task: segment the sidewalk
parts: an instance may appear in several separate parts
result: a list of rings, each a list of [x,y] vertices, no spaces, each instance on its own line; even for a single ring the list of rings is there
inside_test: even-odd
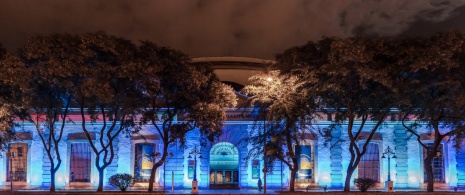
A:
[[[295,192],[284,192],[278,191],[281,189],[268,189],[266,194],[280,195],[278,194],[289,195],[343,195],[385,195],[389,194],[402,195],[442,195],[446,194],[457,195],[465,195],[465,192],[454,192],[450,190],[446,191],[438,191],[430,193],[423,191],[410,191],[400,190],[390,193],[382,191],[369,191],[363,193],[359,191],[354,191],[347,193],[340,191],[331,191],[325,192],[321,190],[314,190],[307,192],[300,189]],[[108,195],[112,195],[116,194],[125,195],[179,195],[192,194],[190,189],[183,190],[175,190],[172,192],[169,190],[164,193],[160,191],[149,193],[145,191],[134,191],[122,192],[114,190],[107,190],[103,192],[98,193],[93,190],[59,190],[53,194],[56,195],[76,195],[85,194]],[[204,194],[209,195],[236,195],[259,194],[263,194],[263,191],[259,191],[256,189],[225,190],[207,189],[200,189],[198,194],[200,195]],[[12,192],[3,190],[4,191],[0,191],[0,195],[32,195],[30,194],[39,195],[44,195],[51,194],[47,191],[43,190],[21,190]]]
[[[261,192],[257,190],[252,189],[228,190],[210,190],[206,189],[204,190],[200,189],[199,192],[199,194],[207,194],[211,195],[218,194],[233,194],[237,195],[242,194],[263,194],[263,189]],[[191,194],[191,190],[175,190],[174,193],[169,192],[171,191],[166,192],[167,195],[170,194]],[[275,194],[277,193],[273,190],[267,190],[267,194]]]
[[[171,195],[179,195],[192,194],[190,190],[175,190],[174,192],[168,191],[164,193],[162,192],[155,192],[149,193],[145,191],[130,191],[126,192],[114,191],[106,191],[98,193],[94,191],[74,191],[70,190],[68,191],[56,191],[53,195],[74,195],[87,194],[110,195],[118,194],[125,195],[164,195],[162,194]],[[203,194],[214,195],[220,195],[218,194],[225,195],[232,194],[236,195],[257,194],[262,194],[264,193],[257,190],[199,190],[199,195]],[[12,192],[8,191],[0,191],[0,195],[33,195],[31,194],[38,195],[47,195],[51,193],[47,191],[29,190],[24,191],[16,191]],[[276,191],[267,191],[267,194],[276,194]]]

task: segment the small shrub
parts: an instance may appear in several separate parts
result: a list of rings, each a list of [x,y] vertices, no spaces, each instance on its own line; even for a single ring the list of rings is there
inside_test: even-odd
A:
[[[118,187],[121,191],[125,192],[127,188],[131,186],[135,181],[134,177],[131,175],[127,174],[123,173],[125,174],[118,174],[112,175],[109,179],[109,183],[111,186]]]
[[[369,189],[375,187],[375,186],[377,182],[374,180],[370,178],[356,178],[358,179],[354,179],[354,181],[355,185],[359,188],[361,192],[365,192]]]

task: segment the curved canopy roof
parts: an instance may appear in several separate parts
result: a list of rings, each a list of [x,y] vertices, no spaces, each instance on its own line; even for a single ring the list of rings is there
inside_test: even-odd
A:
[[[202,57],[191,59],[193,63],[205,63],[215,70],[214,71],[217,75],[221,81],[231,85],[236,89],[238,88],[233,85],[238,84],[244,86],[250,83],[248,80],[251,76],[261,73],[265,71],[267,65],[276,63],[274,62],[276,61],[255,58],[239,57]]]

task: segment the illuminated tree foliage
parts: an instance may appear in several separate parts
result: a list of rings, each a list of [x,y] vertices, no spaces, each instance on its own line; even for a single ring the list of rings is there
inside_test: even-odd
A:
[[[271,71],[267,73],[254,76],[250,78],[251,84],[246,86],[242,91],[251,98],[252,102],[258,109],[258,120],[262,120],[264,124],[257,123],[249,134],[249,136],[244,140],[252,146],[248,153],[246,159],[256,159],[264,154],[264,149],[263,145],[266,144],[265,167],[265,172],[272,172],[274,166],[274,162],[278,160],[285,164],[291,172],[290,177],[290,191],[294,191],[295,176],[299,168],[297,163],[298,157],[295,152],[295,146],[301,145],[307,133],[311,133],[309,127],[317,105],[311,100],[312,96],[309,91],[302,89],[304,83],[300,82],[295,76],[289,76],[279,75],[279,71]]]
[[[159,47],[149,42],[143,42],[139,49],[139,56],[141,65],[151,73],[140,75],[139,80],[145,91],[144,96],[145,109],[143,115],[143,123],[152,125],[156,130],[162,141],[163,145],[163,151],[161,151],[160,158],[153,166],[150,177],[148,191],[153,191],[153,186],[156,170],[166,162],[169,145],[179,141],[184,146],[186,134],[196,128],[200,130],[201,136],[201,143],[205,144],[206,142],[215,140],[222,132],[222,125],[226,117],[224,108],[230,108],[235,106],[236,102],[236,97],[231,87],[221,83],[211,69],[206,64],[191,64],[188,57],[180,52],[164,47]]]
[[[20,90],[20,85],[14,80],[18,77],[16,74],[16,70],[22,65],[17,63],[18,61],[15,57],[7,53],[0,43],[0,46],[0,109],[0,151],[5,149],[5,148],[9,142],[15,139],[15,133],[14,128],[15,124],[15,120],[19,117],[18,113],[22,110],[21,105],[19,101],[17,101],[21,99],[22,94]]]

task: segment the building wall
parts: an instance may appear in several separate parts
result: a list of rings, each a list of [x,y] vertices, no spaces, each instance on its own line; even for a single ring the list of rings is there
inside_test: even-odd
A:
[[[198,166],[197,176],[200,188],[205,189],[210,187],[209,177],[210,171],[209,161],[210,151],[213,145],[220,142],[228,142],[237,147],[239,154],[239,188],[256,188],[258,180],[251,177],[252,169],[251,163],[244,160],[251,145],[241,145],[239,141],[248,136],[255,122],[246,120],[241,121],[236,120],[227,122],[223,128],[224,134],[215,142],[204,147],[200,146],[200,135],[198,130],[188,132],[186,139],[186,144],[183,148],[179,143],[170,145],[168,151],[174,155],[168,158],[166,165],[159,168],[156,175],[156,186],[161,188],[164,184],[170,190],[174,178],[174,188],[190,188],[192,180],[187,176],[188,168],[188,157],[192,148],[199,147],[203,158],[198,159]],[[397,158],[391,160],[391,177],[396,188],[417,188],[424,184],[424,179],[422,149],[414,138],[407,134],[399,123],[391,121],[376,132],[381,136],[381,140],[373,140],[373,143],[379,144],[380,154],[380,187],[387,178],[388,166],[387,159],[381,159],[382,152],[389,146],[395,150]],[[341,127],[332,132],[333,140],[326,144],[321,136],[316,140],[308,140],[307,143],[312,143],[314,151],[314,185],[326,185],[336,188],[342,187],[346,177],[346,171],[351,156],[347,150],[349,145],[346,127]],[[29,144],[27,182],[23,184],[23,188],[48,187],[50,176],[49,171],[50,167],[40,139],[33,126],[26,124],[17,131],[31,131],[34,139],[17,141]],[[158,139],[144,140],[136,140],[126,135],[121,134],[116,143],[117,154],[112,164],[105,172],[105,183],[111,175],[118,173],[125,173],[134,174],[135,144],[145,142],[154,143],[157,151],[163,147]],[[458,182],[465,183],[465,170],[465,160],[457,160],[457,154],[451,142],[444,141],[444,153],[446,186],[456,186]],[[88,141],[86,140],[68,140],[69,134],[82,132],[80,124],[67,125],[66,132],[60,145],[60,151],[63,161],[56,175],[56,181],[57,187],[65,187],[69,186],[70,147],[73,142]],[[281,162],[276,162],[275,171],[267,176],[267,188],[278,188],[289,185],[289,169],[284,165],[281,173]],[[6,177],[6,160],[4,151],[0,160],[0,185],[7,186]],[[90,186],[96,186],[98,179],[97,169],[92,165]],[[153,127],[145,127],[141,134],[150,135],[156,132]],[[321,121],[320,127],[322,128],[328,125],[329,121]],[[420,134],[429,132],[427,128],[420,130]],[[356,169],[351,180],[358,177]],[[368,131],[371,126],[367,126],[364,130]],[[137,184],[142,187],[148,184]],[[92,158],[96,157],[92,153]],[[263,173],[259,175],[263,178]]]

